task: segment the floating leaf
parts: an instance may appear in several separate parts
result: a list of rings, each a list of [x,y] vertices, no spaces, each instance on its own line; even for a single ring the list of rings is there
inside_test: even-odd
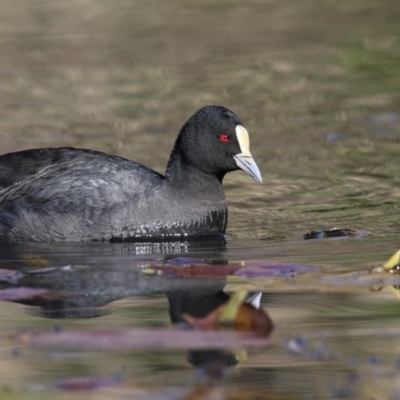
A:
[[[303,235],[304,240],[316,239],[331,238],[339,238],[358,237],[362,237],[368,234],[367,231],[345,228],[332,228],[332,229],[320,231],[311,231]]]
[[[58,389],[65,391],[89,391],[105,387],[115,386],[121,383],[122,378],[119,374],[114,376],[104,377],[77,377],[65,379],[56,382],[55,387]]]
[[[16,270],[0,269],[0,282],[2,282],[13,283],[13,284],[17,283],[19,279],[21,279],[24,275],[24,274]]]
[[[186,314],[182,316],[185,321],[192,326],[202,330],[216,330],[223,328],[230,327],[238,331],[242,331],[253,332],[262,335],[268,336],[271,332],[273,328],[273,324],[270,318],[263,310],[259,310],[251,305],[243,302],[248,292],[244,290],[238,290],[227,303],[218,307],[209,313],[206,317],[200,318],[196,318]]]
[[[235,322],[235,329],[242,331],[250,331],[254,332],[258,334],[267,336],[271,333],[273,329],[273,325],[272,321],[268,315],[262,309],[258,310],[249,304],[244,303],[238,310]]]
[[[378,274],[387,273],[396,274],[396,275],[400,273],[400,250],[396,251],[385,264],[373,267],[370,268],[370,273],[373,274]]]
[[[375,291],[381,290],[383,286],[392,285],[400,285],[400,277],[397,275],[390,274],[381,267],[378,267],[382,270],[379,274],[377,271],[358,271],[350,273],[320,277],[321,284],[333,285],[348,286],[369,287]]]
[[[393,254],[390,258],[383,266],[384,269],[387,270],[392,270],[397,266],[400,264],[400,250],[399,250]]]
[[[45,267],[49,266],[50,263],[49,260],[45,259],[45,258],[32,255],[26,255],[21,257],[21,261],[26,265],[28,266],[41,267]]]
[[[243,303],[248,293],[245,289],[239,289],[232,295],[228,302],[224,307],[219,317],[219,323],[234,323],[240,307]]]
[[[69,330],[51,331],[39,333],[33,333],[29,332],[20,334],[14,338],[18,343],[28,345],[45,348],[70,349],[81,349],[86,351],[95,350],[157,349],[224,349],[235,348],[243,346],[261,346],[267,343],[266,337],[261,337],[251,332],[219,331],[214,331],[192,330],[130,328],[132,329],[98,330]]]
[[[241,268],[241,264],[209,264],[173,265],[163,265],[151,266],[143,270],[142,273],[149,276],[161,276],[185,278],[224,277],[231,275],[237,270]]]
[[[53,272],[57,270],[55,267],[42,267],[40,268],[34,269],[26,271],[25,271],[27,274],[34,275],[46,274],[50,272]]]
[[[221,305],[216,308],[210,312],[207,316],[201,318],[197,318],[185,313],[181,316],[187,323],[193,327],[203,330],[217,330],[221,326],[219,322],[219,318],[224,309],[225,305]]]
[[[197,385],[188,392],[182,397],[178,397],[184,400],[208,400],[212,399],[217,400],[293,400],[301,398],[295,392],[295,394],[288,392],[276,392],[271,389],[266,390],[254,389],[244,389],[238,388],[230,389],[222,388],[221,385]]]
[[[197,278],[224,277],[234,275],[247,278],[268,277],[292,277],[298,273],[315,272],[319,270],[317,268],[296,264],[285,264],[273,261],[257,260],[245,261],[235,264],[214,264],[206,265],[202,264],[186,265],[163,265],[151,266],[141,271],[148,276],[160,276],[184,278]]]
[[[400,300],[400,291],[398,286],[394,287],[395,286],[389,286],[389,290],[390,290],[395,293],[395,294]]]
[[[24,300],[33,298],[45,295],[51,293],[47,289],[43,289],[24,287],[17,287],[15,288],[9,288],[0,290],[0,300],[14,301],[19,300]]]
[[[242,263],[242,267],[234,272],[234,275],[243,277],[247,278],[276,277],[292,277],[298,273],[317,272],[318,270],[317,268],[298,264],[286,264],[277,262],[267,261],[261,261],[257,260],[255,261],[247,261]]]

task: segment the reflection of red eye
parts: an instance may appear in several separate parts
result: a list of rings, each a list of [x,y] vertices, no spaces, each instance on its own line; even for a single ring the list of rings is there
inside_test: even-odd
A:
[[[229,142],[229,138],[228,135],[224,134],[221,134],[220,137],[220,141],[225,143]]]

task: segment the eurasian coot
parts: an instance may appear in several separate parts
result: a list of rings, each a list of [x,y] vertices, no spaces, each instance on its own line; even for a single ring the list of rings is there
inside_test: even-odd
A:
[[[249,137],[247,131],[234,113],[222,106],[205,106],[195,113],[183,126],[177,138],[164,176],[138,163],[116,156],[92,150],[68,148],[49,148],[21,151],[0,156],[0,238],[4,240],[24,240],[48,242],[55,241],[93,241],[126,240],[206,235],[225,232],[227,221],[227,208],[222,182],[224,175],[233,170],[242,169],[259,182],[263,181],[259,170],[249,151]]]

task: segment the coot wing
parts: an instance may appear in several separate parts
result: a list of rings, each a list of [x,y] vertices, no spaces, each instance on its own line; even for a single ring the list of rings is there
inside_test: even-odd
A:
[[[10,153],[0,156],[0,190],[4,189],[27,177],[35,175],[39,171],[48,166],[58,162],[67,149],[54,148],[52,149],[36,149]],[[69,149],[68,150],[73,151],[73,149]]]
[[[153,177],[163,178],[163,176],[148,168],[142,165],[127,159],[92,150],[71,148],[67,147],[61,147],[59,148],[48,148],[27,150],[18,152],[10,153],[0,156],[0,193],[5,193],[4,189],[6,189],[23,181],[25,186],[29,185],[29,181],[36,178],[47,179],[52,177],[56,179],[79,179],[79,177],[87,181],[89,177],[96,178],[100,178],[106,174],[115,175],[116,179],[118,174],[124,173],[129,174],[140,170],[139,174],[148,179],[152,176]],[[57,191],[57,184],[54,189]]]
[[[146,198],[150,193],[141,193],[149,186],[144,183],[154,180],[159,186],[164,177],[156,172],[142,165],[129,160],[95,151],[69,148],[50,148],[48,149],[39,149],[7,154],[0,157],[0,236],[17,236],[26,238],[40,236],[39,240],[68,240],[68,236],[75,237],[85,236],[94,231],[93,238],[103,238],[107,236],[102,230],[112,230],[112,222],[123,225],[123,218],[131,211],[132,205],[143,204],[137,201],[139,197]],[[92,226],[99,227],[97,232]]]

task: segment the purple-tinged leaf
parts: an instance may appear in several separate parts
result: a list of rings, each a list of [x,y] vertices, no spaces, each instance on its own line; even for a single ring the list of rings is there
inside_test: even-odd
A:
[[[65,391],[90,391],[98,389],[104,387],[116,386],[122,382],[122,378],[119,374],[114,376],[102,377],[77,377],[65,379],[56,382],[55,387],[58,389]]]
[[[243,263],[243,267],[234,272],[234,276],[235,275],[248,278],[266,277],[270,278],[281,277],[292,277],[300,273],[309,273],[318,272],[318,268],[296,264],[285,264],[277,262],[269,261],[247,261]]]
[[[242,346],[261,346],[268,343],[268,339],[252,332],[218,331],[205,331],[188,329],[184,330],[172,329],[152,329],[132,328],[134,329],[106,330],[65,330],[58,332],[51,331],[40,333],[24,333],[17,336],[16,339],[19,343],[28,344],[37,347],[64,349],[80,349],[88,351],[99,350],[153,349],[219,349],[234,348]]]
[[[4,269],[0,269],[0,282],[2,282],[13,283],[13,284],[17,283],[19,279],[20,279],[25,275],[19,271],[15,270]]]
[[[30,299],[36,297],[42,296],[51,293],[46,289],[33,288],[23,287],[19,287],[15,288],[9,288],[0,290],[0,300],[12,301]]]

